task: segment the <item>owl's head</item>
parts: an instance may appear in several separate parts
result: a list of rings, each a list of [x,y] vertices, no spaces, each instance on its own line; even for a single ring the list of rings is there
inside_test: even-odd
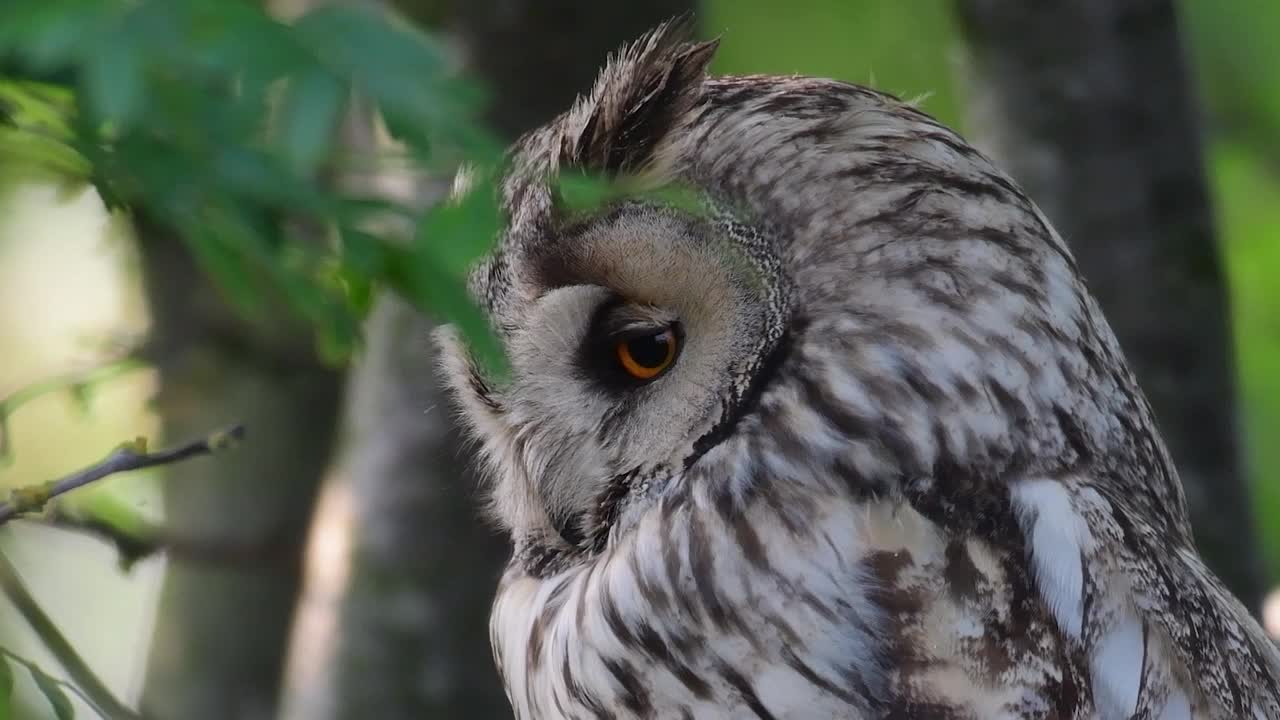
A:
[[[448,332],[444,333],[447,375],[495,476],[493,511],[512,533],[518,550],[535,562],[556,562],[598,550],[629,510],[712,447],[744,410],[786,328],[789,288],[772,238],[754,224],[743,222],[707,193],[684,194],[684,204],[636,197],[584,211],[569,207],[556,189],[555,173],[576,169],[633,179],[650,188],[676,178],[661,166],[664,140],[700,98],[700,86],[715,44],[676,44],[677,27],[668,24],[613,58],[590,94],[552,124],[523,138],[516,146],[504,191],[509,223],[493,254],[472,273],[472,290],[495,322],[510,362],[510,379],[499,389],[483,378]]]
[[[900,491],[944,462],[952,479],[981,464],[984,475],[1011,464],[1064,463],[1106,441],[1108,409],[1098,407],[1126,381],[1119,355],[1081,286],[1070,254],[1022,192],[956,135],[905,103],[865,88],[827,80],[773,77],[707,78],[714,43],[683,43],[681,28],[667,24],[611,58],[591,92],[560,117],[516,143],[502,191],[508,223],[492,255],[473,272],[472,288],[505,345],[512,372],[501,384],[484,377],[449,328],[440,333],[446,378],[492,476],[492,514],[512,535],[518,561],[535,574],[591,557],[617,538],[672,484],[714,462],[726,485],[760,482],[754,467],[788,453],[806,455],[816,476],[840,475],[863,487]],[[626,180],[634,197],[584,211],[561,198],[556,180],[561,171],[584,171]],[[677,185],[696,201],[679,203],[654,190]]]

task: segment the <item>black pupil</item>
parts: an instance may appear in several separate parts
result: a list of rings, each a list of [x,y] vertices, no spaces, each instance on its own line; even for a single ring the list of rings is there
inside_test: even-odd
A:
[[[651,369],[661,367],[666,361],[669,351],[669,345],[672,339],[670,331],[665,331],[653,335],[638,337],[627,341],[627,348],[634,362],[642,367]]]

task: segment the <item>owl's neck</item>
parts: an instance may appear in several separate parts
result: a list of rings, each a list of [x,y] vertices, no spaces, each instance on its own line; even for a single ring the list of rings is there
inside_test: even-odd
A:
[[[1088,466],[1106,468],[1133,465],[1161,468],[1160,478],[1115,478],[1118,493],[1135,482],[1173,508],[1182,504],[1175,473],[1154,427],[1149,407],[1127,368],[1113,334],[1084,287],[1066,244],[1018,187],[957,135],[913,108],[873,91],[832,81],[795,78],[730,78],[707,81],[702,103],[693,109],[679,145],[667,148],[668,167],[746,209],[779,236],[796,287],[795,310],[804,329],[794,335],[790,366],[760,412],[764,434],[818,438],[818,445],[836,448],[835,461],[872,490],[936,481],[963,495],[967,485]],[[1172,535],[1186,536],[1185,519],[1173,518]]]

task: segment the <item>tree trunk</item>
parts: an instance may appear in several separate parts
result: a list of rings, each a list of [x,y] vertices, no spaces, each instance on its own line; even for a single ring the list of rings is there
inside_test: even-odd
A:
[[[301,720],[352,719],[510,718],[510,711],[494,670],[486,624],[497,579],[509,553],[505,543],[481,519],[477,483],[452,421],[452,409],[436,383],[430,322],[398,299],[387,297],[379,302],[367,327],[367,349],[354,371],[346,413],[347,445],[337,478],[345,485],[334,517],[318,519],[315,538],[349,529],[347,568],[335,619],[326,621],[324,578],[315,577],[312,607],[305,611],[295,634],[286,717]],[[508,139],[566,109],[576,93],[586,91],[609,51],[691,6],[688,0],[620,5],[581,0],[487,0],[457,4],[456,32],[468,65],[492,89],[495,100],[489,120]]]
[[[243,421],[249,433],[243,446],[213,462],[196,461],[167,467],[164,485],[166,522],[191,537],[236,546],[261,547],[261,556],[243,567],[215,568],[170,562],[165,576],[141,703],[148,717],[190,720],[264,720],[274,717],[288,629],[299,587],[301,550],[314,496],[327,461],[341,377],[315,363],[311,335],[276,315],[266,304],[251,324],[221,300],[182,243],[164,230],[140,219],[137,227],[153,324],[147,354],[161,372],[157,406],[168,441],[191,439],[233,421]]]
[[[1185,487],[1194,531],[1206,561],[1247,605],[1256,609],[1264,591],[1238,438],[1233,353],[1228,305],[1206,186],[1197,109],[1172,0],[1063,0],[1029,3],[1018,0],[958,0],[959,17],[970,49],[971,127],[982,145],[1018,179],[1068,240],[1155,410]]]
[[[644,2],[594,2],[590,0],[460,0],[455,4],[456,26],[468,67],[492,89],[493,103],[487,121],[504,136],[512,139],[566,110],[576,95],[589,90],[607,55],[662,22],[693,11],[697,4],[694,0],[651,0]]]
[[[336,481],[344,483],[350,533],[347,578],[341,593],[331,647],[316,649],[331,656],[310,685],[293,687],[312,696],[291,698],[286,716],[304,720],[331,718],[490,718],[503,716],[507,704],[493,672],[486,631],[489,603],[507,551],[502,540],[479,520],[477,486],[452,421],[452,410],[435,383],[429,323],[400,299],[387,295],[379,301],[367,325],[368,348],[353,371],[346,413],[347,446]]]

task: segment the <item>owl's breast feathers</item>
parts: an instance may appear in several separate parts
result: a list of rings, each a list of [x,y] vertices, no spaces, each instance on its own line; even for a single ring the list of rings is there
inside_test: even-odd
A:
[[[493,614],[493,635],[500,667],[518,717],[863,718],[1093,718],[1085,658],[1069,647],[1035,593],[1020,553],[974,540],[953,539],[910,507],[887,501],[856,502],[848,495],[815,496],[810,489],[778,483],[737,507],[707,479],[694,480],[596,564],[541,581],[514,571],[505,578]]]
[[[1102,718],[1275,718],[1269,695],[1275,660],[1257,652],[1256,638],[1238,635],[1247,615],[1224,594],[1198,598],[1210,606],[1155,609],[1141,589],[1152,563],[1115,549],[1124,537],[1095,535],[1084,515],[1105,511],[1102,499],[1074,479],[1025,481],[1014,486],[1011,504],[1019,526],[993,529],[1007,543],[951,533],[904,502],[842,490],[837,476],[816,484],[805,478],[814,466],[764,459],[762,467],[738,466],[742,473],[775,473],[759,484],[693,473],[597,562],[544,578],[530,577],[514,566],[503,580],[492,618],[493,643],[510,698],[520,718],[582,717],[1031,719]],[[1196,601],[1195,587],[1217,587],[1192,556],[1175,571],[1187,584],[1172,602]],[[1174,637],[1195,631],[1190,657]],[[735,495],[734,488],[753,487],[747,495]]]

